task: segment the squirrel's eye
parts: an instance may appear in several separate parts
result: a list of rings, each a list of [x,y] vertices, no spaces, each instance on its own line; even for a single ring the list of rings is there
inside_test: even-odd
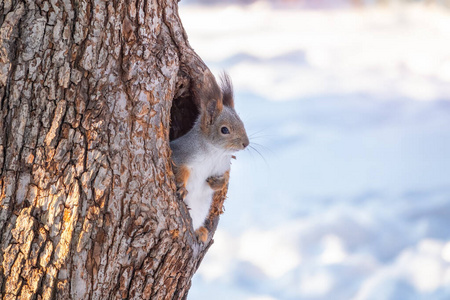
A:
[[[226,127],[222,127],[221,130],[222,134],[229,134],[230,132],[228,128]]]

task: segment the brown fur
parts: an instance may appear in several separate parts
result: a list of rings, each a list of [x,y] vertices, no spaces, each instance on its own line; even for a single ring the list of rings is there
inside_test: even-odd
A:
[[[187,194],[186,186],[190,173],[189,169],[185,166],[175,167],[175,177],[179,194],[182,199],[184,199]]]
[[[196,235],[199,242],[205,243],[208,237],[209,232],[206,228],[202,226],[203,227],[198,228],[195,232]]]
[[[217,191],[223,189],[226,183],[226,180],[224,176],[216,176],[212,177],[209,177],[207,180],[208,185],[215,191]]]

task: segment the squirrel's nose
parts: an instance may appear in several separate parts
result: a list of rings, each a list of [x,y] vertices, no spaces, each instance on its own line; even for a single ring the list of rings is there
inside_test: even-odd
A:
[[[243,148],[246,148],[249,144],[249,140],[247,139],[245,139],[242,144]]]

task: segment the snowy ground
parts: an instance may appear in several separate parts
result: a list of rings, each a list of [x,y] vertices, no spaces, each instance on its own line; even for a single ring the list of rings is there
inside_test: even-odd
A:
[[[237,109],[263,158],[254,151],[239,152],[237,161],[233,162],[229,196],[213,245],[194,279],[189,299],[242,300],[304,299],[357,300],[450,300],[450,12],[422,6],[352,9],[282,10],[260,3],[244,7],[229,7],[181,5],[180,14],[193,47],[216,74],[224,68],[229,72],[235,83]]]

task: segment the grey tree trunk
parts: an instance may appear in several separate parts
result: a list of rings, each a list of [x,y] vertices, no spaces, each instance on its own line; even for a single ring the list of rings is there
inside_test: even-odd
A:
[[[0,299],[181,299],[186,297],[192,277],[212,241],[211,235],[206,244],[199,244],[195,238],[185,205],[177,197],[170,157],[169,136],[171,117],[173,125],[171,136],[176,137],[188,130],[196,116],[195,91],[209,71],[190,46],[178,15],[177,2],[172,0],[48,0],[0,0]],[[207,225],[211,232],[215,231],[226,191],[217,192]]]

